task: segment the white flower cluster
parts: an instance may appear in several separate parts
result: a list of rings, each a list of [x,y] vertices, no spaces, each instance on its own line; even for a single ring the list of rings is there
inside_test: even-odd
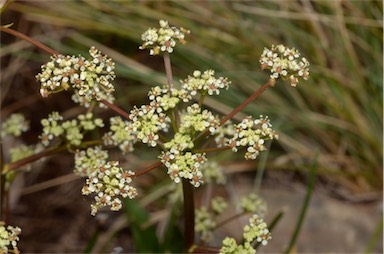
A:
[[[227,137],[233,137],[235,133],[235,127],[231,120],[230,120],[226,122],[225,121],[224,125],[219,126],[213,134],[214,136],[215,134],[215,142],[218,148],[219,147],[223,147],[227,145]]]
[[[37,80],[41,82],[41,87],[40,92],[43,97],[47,97],[49,94],[72,88],[76,91],[78,96],[86,98],[84,102],[77,99],[76,100],[84,104],[93,100],[99,101],[104,99],[110,101],[111,99],[111,94],[115,89],[111,82],[114,80],[115,76],[114,70],[115,66],[111,59],[104,55],[94,47],[91,47],[89,51],[91,59],[87,60],[81,56],[73,56],[55,55],[51,57],[51,61],[41,67],[42,72],[36,75]]]
[[[111,206],[111,211],[119,211],[122,207],[122,198],[128,198],[133,199],[137,194],[137,189],[129,185],[132,181],[131,177],[135,174],[131,171],[126,171],[122,169],[117,161],[112,161],[100,166],[92,171],[88,177],[86,181],[86,185],[82,189],[82,194],[85,195],[95,194],[94,199],[96,203],[91,205],[91,214],[95,215],[101,207],[107,206]]]
[[[216,226],[216,222],[215,222],[211,213],[209,213],[206,207],[201,207],[200,209],[196,209],[195,212],[195,232],[199,233],[200,235],[201,240],[207,242],[213,239],[213,230]]]
[[[226,179],[221,166],[215,161],[209,160],[203,166],[201,171],[204,172],[204,181],[208,183],[212,183],[214,182],[218,184],[224,184],[226,183]]]
[[[213,211],[216,215],[218,215],[222,214],[224,210],[228,207],[228,204],[223,197],[219,196],[217,196],[211,200],[211,207]]]
[[[119,116],[115,117],[110,117],[110,131],[103,136],[103,140],[105,145],[110,145],[119,146],[120,150],[125,154],[134,150],[133,144],[137,141],[136,135],[134,131],[134,125],[130,121],[124,120]]]
[[[188,149],[192,149],[194,148],[194,144],[191,136],[187,134],[183,134],[178,132],[178,133],[175,134],[173,139],[168,142],[165,143],[164,146],[167,149],[172,153],[175,154],[179,154],[179,153]]]
[[[201,132],[207,129],[212,133],[214,133],[216,129],[219,125],[219,119],[215,116],[210,111],[206,109],[202,110],[200,106],[196,103],[188,107],[186,113],[181,115],[181,122],[179,130],[180,133],[194,134],[196,132]]]
[[[29,121],[27,121],[23,115],[19,113],[14,113],[9,116],[1,125],[1,137],[5,137],[7,135],[12,135],[16,137],[20,136],[22,132],[25,132],[29,130]]]
[[[300,60],[300,55],[299,51],[294,48],[288,48],[283,45],[279,44],[280,45],[272,45],[271,49],[265,48],[262,54],[260,59],[261,69],[269,69],[271,73],[270,77],[275,80],[281,77],[285,80],[288,79],[290,80],[291,86],[296,86],[299,82],[298,78],[302,78],[306,81],[309,77],[309,63],[307,59],[303,57]]]
[[[267,205],[265,201],[255,193],[252,193],[247,196],[241,198],[240,205],[244,212],[257,214],[262,217],[264,217],[267,211]]]
[[[93,130],[97,127],[103,127],[104,125],[103,121],[99,118],[93,119],[93,113],[81,114],[75,119],[69,120],[62,122],[63,118],[58,112],[52,112],[47,119],[42,119],[41,123],[43,127],[43,131],[39,138],[41,139],[44,146],[48,146],[52,140],[56,137],[62,136],[68,143],[75,146],[80,145],[84,136],[84,132],[87,131]]]
[[[271,234],[268,229],[266,224],[263,220],[262,218],[255,214],[249,220],[249,225],[244,226],[244,231],[243,236],[246,241],[251,243],[255,240],[263,245],[267,245],[269,239],[270,241],[271,237]]]
[[[193,186],[198,187],[202,184],[202,173],[200,169],[206,160],[205,153],[193,153],[189,152],[181,153],[173,153],[169,151],[163,152],[160,156],[161,162],[166,166],[168,170],[167,172],[170,177],[174,182],[179,183],[182,178],[188,179]]]
[[[161,86],[152,87],[148,94],[148,96],[151,101],[150,105],[156,108],[156,112],[161,113],[159,112],[167,111],[176,107],[176,106],[180,101],[187,102],[191,100],[191,97],[186,90],[182,89],[179,90],[174,88],[170,88],[167,86],[159,87]]]
[[[22,230],[18,227],[10,226],[12,225],[5,226],[5,223],[2,221],[0,221],[0,253],[4,253],[5,254],[9,253],[13,253],[17,254],[20,253],[17,246],[17,242],[19,241],[19,236]]]
[[[71,97],[72,100],[76,103],[86,108],[90,108],[92,104],[94,101],[90,101],[89,98],[82,96],[80,96],[79,92],[75,90],[73,95]],[[115,100],[115,98],[113,94],[111,93],[107,93],[105,94],[104,95],[104,99],[107,101],[112,104]],[[106,109],[107,107],[105,104],[101,103],[97,103],[99,108],[103,108]]]
[[[170,122],[170,118],[165,114],[161,112],[159,113],[156,112],[156,108],[150,105],[142,105],[140,108],[134,107],[130,112],[129,116],[132,123],[126,128],[128,132],[134,133],[135,136],[144,143],[150,145],[148,146],[155,147],[157,144],[157,140],[159,139],[159,135],[157,134],[160,130],[167,131]]]
[[[74,173],[78,175],[83,177],[87,177],[96,169],[107,163],[108,155],[108,151],[104,150],[102,150],[100,146],[95,146],[97,147],[90,147],[85,150],[77,150],[75,154],[75,164]]]
[[[257,215],[253,215],[249,221],[249,225],[245,225],[243,233],[244,243],[238,245],[234,238],[226,237],[223,241],[223,245],[219,253],[222,254],[235,254],[239,253],[246,254],[255,254],[256,251],[252,244],[255,240],[263,245],[267,245],[269,239],[271,239],[271,235],[269,231],[265,222]]]
[[[190,75],[189,77],[183,81],[179,81],[182,83],[182,87],[187,90],[190,91],[191,95],[195,95],[199,92],[203,94],[215,95],[213,94],[219,95],[221,89],[228,89],[230,82],[227,78],[222,77],[216,78],[214,76],[215,72],[212,70],[207,70],[202,73],[198,70],[194,70],[192,78]]]
[[[151,28],[144,32],[141,37],[144,42],[139,48],[142,49],[146,49],[146,48],[150,49],[150,55],[156,55],[161,52],[165,52],[172,53],[177,41],[183,44],[186,43],[185,39],[185,35],[190,33],[190,31],[183,28],[179,28],[171,26],[169,26],[168,21],[159,20],[160,28]]]
[[[245,159],[256,159],[260,152],[266,150],[266,148],[264,144],[266,140],[278,139],[278,136],[273,129],[267,117],[260,116],[260,119],[253,120],[251,116],[244,119],[240,124],[235,125],[235,133],[233,137],[226,142],[231,147],[234,152],[237,152],[239,147],[247,147],[247,150],[245,154]]]

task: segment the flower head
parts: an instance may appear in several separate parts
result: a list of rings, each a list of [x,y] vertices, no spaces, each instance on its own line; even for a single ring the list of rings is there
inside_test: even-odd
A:
[[[255,254],[256,250],[253,248],[252,244],[255,240],[265,246],[271,238],[271,234],[268,229],[266,223],[257,215],[253,215],[249,220],[249,224],[243,228],[243,234],[244,244],[238,244],[234,238],[230,238],[228,237],[223,240],[223,245],[219,253],[222,254],[235,254],[239,253],[250,254]]]
[[[260,197],[255,193],[252,193],[247,196],[243,197],[240,202],[240,205],[244,212],[252,213],[257,214],[262,217],[266,214],[267,208],[266,202]]]
[[[92,171],[98,168],[107,163],[108,155],[108,151],[102,150],[100,146],[95,146],[97,147],[90,147],[85,150],[77,150],[75,154],[75,168],[74,170],[75,174],[86,177],[90,175]]]
[[[197,153],[187,152],[183,153],[179,152],[175,153],[168,151],[164,152],[160,155],[161,162],[167,167],[168,171],[167,173],[174,182],[179,183],[182,178],[188,179],[193,186],[198,187],[203,183],[202,176],[201,168],[205,161],[207,160],[204,153]]]
[[[207,94],[212,95],[216,94],[217,96],[220,92],[220,89],[228,89],[230,82],[227,78],[222,77],[216,78],[214,76],[215,72],[212,70],[207,70],[202,73],[196,69],[193,73],[193,76],[188,76],[188,78],[181,82],[183,88],[189,91],[192,95],[196,95],[198,91],[203,94]]]
[[[196,209],[195,212],[195,231],[200,234],[201,234],[200,238],[205,242],[210,241],[213,237],[213,230],[216,225],[216,223],[213,219],[213,217],[211,213],[209,213],[206,207],[201,207],[200,209]]]
[[[151,28],[146,31],[142,34],[142,40],[145,42],[138,48],[142,49],[146,49],[146,48],[150,49],[150,55],[156,55],[161,52],[165,52],[172,53],[174,48],[176,45],[177,41],[183,44],[186,43],[185,39],[185,35],[190,33],[190,31],[183,28],[178,28],[173,26],[169,26],[168,21],[161,20],[159,21],[160,27],[158,28]]]
[[[157,113],[155,107],[150,105],[142,105],[140,108],[134,107],[130,112],[129,118],[131,119],[132,123],[130,131],[134,133],[138,139],[152,147],[155,147],[157,144],[157,140],[159,139],[159,135],[157,134],[160,130],[167,131],[169,126],[170,118],[165,114],[161,112]]]
[[[127,198],[133,199],[137,194],[137,189],[129,185],[132,181],[131,177],[135,174],[131,171],[126,171],[119,167],[119,162],[115,161],[112,161],[98,167],[93,170],[89,175],[85,185],[82,189],[83,195],[89,195],[93,193],[95,194],[94,199],[96,202],[91,205],[91,214],[95,215],[101,207],[107,206],[111,206],[111,210],[116,211],[120,210],[122,207],[122,198]]]
[[[5,223],[2,221],[0,221],[0,253],[16,253],[16,254],[20,253],[17,247],[17,243],[19,240],[19,236],[18,236],[21,232],[21,228],[12,226],[11,225],[5,226]]]
[[[121,151],[125,154],[134,150],[133,144],[137,142],[136,128],[131,121],[124,120],[119,116],[110,118],[110,131],[103,136],[103,140],[105,145],[114,145],[119,147]]]
[[[84,132],[87,131],[93,130],[97,127],[103,127],[104,125],[102,119],[98,118],[93,118],[93,113],[81,114],[75,119],[68,120],[63,122],[63,117],[57,112],[52,112],[46,119],[42,119],[41,123],[43,127],[43,131],[39,138],[41,139],[44,146],[48,146],[52,140],[56,137],[61,137],[65,140],[72,145],[80,145],[84,137]]]
[[[89,51],[91,58],[87,60],[83,56],[55,55],[51,57],[51,61],[41,67],[42,72],[36,75],[37,80],[41,83],[41,87],[40,92],[43,97],[47,97],[50,94],[71,88],[77,91],[77,95],[85,98],[84,103],[77,98],[75,100],[85,104],[90,101],[94,100],[99,101],[104,99],[110,101],[111,100],[111,94],[115,89],[111,82],[115,79],[114,66],[114,62],[94,47],[91,47]]]
[[[235,126],[235,132],[233,137],[226,142],[231,147],[233,151],[237,152],[239,147],[247,147],[247,150],[245,154],[245,159],[256,159],[260,152],[267,150],[264,144],[266,140],[278,139],[278,136],[272,128],[268,118],[262,116],[258,119],[254,120],[249,116],[240,123]]]
[[[171,88],[168,86],[159,87],[161,86],[155,86],[149,91],[148,96],[151,101],[150,105],[154,107],[158,113],[171,109],[175,108],[178,103],[182,101],[184,102],[188,102],[191,98],[187,91],[183,89],[179,89]]]
[[[250,243],[254,241],[255,240],[263,245],[267,245],[269,239],[270,241],[271,237],[271,234],[268,229],[266,224],[263,220],[262,218],[257,215],[253,215],[249,220],[249,225],[244,226],[244,231],[243,236],[246,241]]]
[[[207,128],[211,133],[215,132],[216,128],[219,126],[219,122],[218,118],[213,115],[210,111],[206,109],[202,110],[200,106],[195,103],[187,108],[187,112],[181,115],[181,122],[179,130],[180,133],[185,133],[190,134],[192,133],[205,131]]]
[[[300,55],[299,51],[294,48],[288,48],[283,45],[279,44],[280,45],[272,45],[271,49],[265,48],[260,59],[261,69],[269,69],[271,73],[270,77],[275,80],[281,77],[285,80],[288,79],[290,80],[291,86],[296,86],[299,81],[299,78],[303,78],[306,81],[309,77],[309,63],[307,59],[303,57],[300,60]]]
[[[29,122],[25,119],[24,115],[18,113],[14,113],[9,116],[1,125],[1,137],[3,137],[7,135],[12,135],[16,137],[21,135],[22,132],[24,132],[28,131],[29,127]]]

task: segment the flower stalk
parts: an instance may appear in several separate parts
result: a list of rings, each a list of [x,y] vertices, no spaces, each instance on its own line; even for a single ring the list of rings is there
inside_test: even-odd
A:
[[[188,253],[193,244],[194,244],[195,224],[195,216],[194,195],[194,188],[189,182],[187,179],[183,178],[182,180],[184,205],[184,223],[185,229],[184,227],[185,237],[185,249]]]

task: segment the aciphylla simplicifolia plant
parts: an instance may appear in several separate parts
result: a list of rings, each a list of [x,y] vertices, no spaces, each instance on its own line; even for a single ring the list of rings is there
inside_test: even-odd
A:
[[[82,194],[93,197],[90,212],[94,217],[102,209],[120,210],[124,204],[123,200],[136,198],[140,193],[135,186],[135,178],[140,177],[153,170],[164,170],[173,182],[182,185],[184,213],[185,252],[243,253],[256,253],[255,249],[259,244],[266,245],[271,238],[271,234],[263,218],[265,211],[265,202],[254,193],[240,201],[243,213],[253,213],[244,229],[242,241],[238,242],[233,238],[227,237],[222,242],[222,246],[216,248],[197,245],[195,239],[195,231],[205,244],[212,238],[213,231],[228,221],[216,222],[214,217],[221,214],[228,206],[223,197],[212,198],[209,211],[205,206],[195,210],[194,199],[194,189],[211,182],[225,183],[225,177],[219,166],[213,157],[218,152],[226,150],[244,153],[245,160],[255,160],[261,152],[266,150],[266,142],[279,139],[268,117],[261,115],[256,118],[249,116],[238,123],[232,123],[232,118],[267,89],[274,86],[278,79],[287,80],[293,88],[298,84],[300,79],[309,79],[308,61],[296,49],[274,44],[271,48],[265,48],[260,58],[261,69],[270,72],[269,80],[240,105],[223,118],[204,106],[204,99],[208,96],[218,96],[223,89],[228,89],[231,83],[226,77],[218,77],[213,70],[194,70],[186,78],[174,83],[170,55],[178,44],[185,44],[190,31],[185,29],[170,26],[168,22],[161,20],[158,28],[150,28],[142,34],[143,44],[138,48],[149,51],[150,56],[163,56],[167,83],[152,87],[148,93],[149,104],[134,106],[128,113],[114,104],[115,87],[112,83],[116,77],[114,61],[94,47],[89,50],[90,57],[63,55],[5,26],[2,30],[29,41],[52,55],[50,61],[41,67],[41,72],[36,75],[37,81],[41,84],[40,93],[43,98],[62,91],[72,92],[72,98],[75,102],[88,109],[86,114],[82,114],[73,119],[64,119],[59,112],[53,112],[46,118],[41,120],[42,132],[39,138],[41,142],[35,146],[14,149],[11,161],[3,167],[2,174],[8,182],[7,188],[16,170],[45,157],[66,150],[74,153],[74,173],[85,178]],[[157,162],[143,169],[133,170],[125,170],[118,161],[109,159],[108,149],[115,147],[121,150],[121,154],[135,153],[135,143],[142,143],[158,151]],[[28,122],[21,114],[15,114],[2,124],[1,137],[16,136],[28,129]],[[95,106],[113,110],[117,115],[109,119],[109,130],[105,131],[102,140],[85,140],[86,133],[104,128],[105,122],[93,113]],[[1,225],[0,230],[0,248],[17,253],[16,243],[20,229]]]

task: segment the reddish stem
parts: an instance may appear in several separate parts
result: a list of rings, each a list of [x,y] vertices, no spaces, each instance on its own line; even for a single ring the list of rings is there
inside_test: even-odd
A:
[[[10,28],[4,27],[5,26],[0,26],[0,30],[19,38],[31,43],[32,44],[45,51],[50,54],[55,55],[59,55],[60,53],[51,48],[32,38],[28,36]]]
[[[105,100],[100,101],[109,108],[121,115],[125,118],[129,120],[130,118],[129,119],[129,114],[125,111],[113,104],[112,104],[109,102]]]
[[[221,120],[220,125],[222,125],[234,116],[249,104],[259,96],[270,86],[274,84],[273,80],[270,79],[267,83],[266,83],[254,93],[246,100],[242,103],[225,117]]]
[[[143,169],[133,175],[132,178],[135,178],[142,175],[147,173],[152,170],[157,168],[163,165],[161,161],[159,161],[154,164],[150,165],[150,166]]]

